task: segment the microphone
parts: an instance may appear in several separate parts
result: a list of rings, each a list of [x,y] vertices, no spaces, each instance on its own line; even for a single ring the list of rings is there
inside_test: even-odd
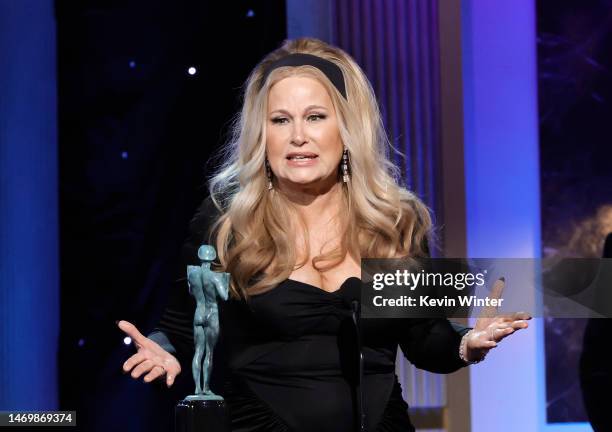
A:
[[[342,284],[342,288],[341,292],[344,305],[348,308],[352,310],[352,303],[356,301],[356,302],[360,303],[361,299],[361,295],[362,283],[361,279],[353,276],[349,278]]]

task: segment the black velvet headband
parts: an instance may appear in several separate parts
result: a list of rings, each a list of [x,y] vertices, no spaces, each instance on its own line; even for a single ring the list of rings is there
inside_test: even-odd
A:
[[[321,70],[334,85],[346,100],[347,98],[344,79],[341,69],[334,63],[321,57],[304,53],[294,53],[281,58],[268,65],[263,74],[261,83],[264,83],[269,75],[274,69],[285,66],[292,66],[311,65]]]

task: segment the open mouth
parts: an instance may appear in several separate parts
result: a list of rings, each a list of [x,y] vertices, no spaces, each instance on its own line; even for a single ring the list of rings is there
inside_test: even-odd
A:
[[[291,153],[287,154],[286,159],[292,161],[306,161],[315,159],[319,156],[317,154],[310,152],[289,152]]]
[[[286,158],[289,160],[295,161],[304,160],[311,160],[316,158],[319,157],[315,155],[313,156],[290,156]]]

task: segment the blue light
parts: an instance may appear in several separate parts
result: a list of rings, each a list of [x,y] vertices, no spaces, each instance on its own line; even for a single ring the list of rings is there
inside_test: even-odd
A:
[[[246,16],[247,18],[251,18],[255,16],[255,12],[251,9],[250,8],[247,12]]]
[[[58,343],[60,338],[58,206],[57,139],[56,23],[52,1],[27,2],[0,1],[0,58],[11,59],[10,66],[0,68],[1,97],[0,110],[0,228],[0,410],[57,410],[59,406],[57,373]]]
[[[78,340],[78,345],[79,347],[83,347],[85,343],[85,340],[81,338],[81,339]]]
[[[132,70],[133,69],[136,67],[136,62],[132,60],[129,62],[129,66]]]
[[[123,151],[121,154],[121,158],[125,160],[128,159],[128,153],[127,151]]]
[[[188,74],[193,76],[194,75],[197,73],[197,69],[193,66],[188,68]]]
[[[537,86],[536,69],[535,0],[492,0],[484,2],[469,0],[462,2],[462,23],[466,208],[468,257],[540,257],[540,221]],[[471,398],[471,432],[542,431],[546,407],[541,350],[543,321],[534,318],[527,329],[507,340],[480,365],[470,368]],[[508,408],[508,394],[521,394],[511,402],[512,407]],[[535,283],[531,274],[525,274],[526,283]]]

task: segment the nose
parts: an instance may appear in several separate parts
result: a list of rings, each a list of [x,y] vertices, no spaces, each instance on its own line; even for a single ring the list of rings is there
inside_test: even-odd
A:
[[[305,134],[303,126],[301,121],[298,120],[293,123],[294,126],[293,126],[291,143],[298,146],[301,146],[307,142],[305,138]]]

